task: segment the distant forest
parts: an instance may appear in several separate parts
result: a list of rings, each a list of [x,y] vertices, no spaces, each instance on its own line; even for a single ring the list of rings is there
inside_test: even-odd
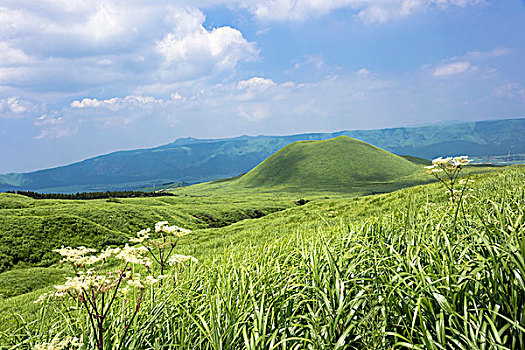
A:
[[[11,193],[25,196],[37,199],[55,199],[78,200],[104,199],[107,198],[133,198],[152,197],[171,196],[175,196],[174,194],[166,192],[154,192],[132,191],[117,191],[95,192],[85,192],[72,194],[58,193],[41,193],[30,191],[6,191],[6,193]]]

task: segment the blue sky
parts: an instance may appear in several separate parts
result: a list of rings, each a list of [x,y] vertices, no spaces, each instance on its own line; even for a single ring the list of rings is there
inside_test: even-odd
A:
[[[525,2],[520,0],[216,0],[128,1],[104,0],[3,0],[0,4],[0,173],[21,172],[66,164],[111,151],[155,146],[188,136],[208,138],[264,134],[285,134],[420,125],[444,122],[525,117]]]

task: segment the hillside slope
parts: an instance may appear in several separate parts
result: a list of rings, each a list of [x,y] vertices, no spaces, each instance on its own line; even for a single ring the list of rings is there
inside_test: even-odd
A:
[[[395,154],[416,156],[428,159],[443,155],[464,154],[482,161],[506,162],[509,160],[523,163],[525,151],[525,119],[510,119],[505,120],[419,127],[327,133],[306,134],[283,136],[244,136],[228,139],[202,140],[191,138],[179,139],[172,143],[155,148],[117,152],[89,159],[66,166],[21,174],[12,174],[0,175],[0,191],[21,189],[45,192],[62,192],[124,190],[156,186],[161,186],[166,183],[195,183],[233,176],[249,171],[276,151],[293,142],[303,140],[324,140],[343,135],[352,137],[377,146]]]
[[[424,349],[451,344],[460,348],[490,348],[523,349],[525,332],[523,328],[525,291],[523,282],[524,271],[521,256],[524,227],[523,189],[525,178],[524,167],[511,167],[474,177],[473,191],[456,214],[440,184],[420,186],[389,194],[355,198],[323,199],[274,213],[257,220],[247,220],[220,228],[197,230],[183,239],[177,247],[177,253],[194,255],[199,264],[170,270],[163,286],[148,289],[127,349],[143,349],[145,344],[155,344],[155,348],[177,345],[184,348],[246,348],[247,340],[256,339],[260,348],[301,349],[311,346],[319,349],[335,347],[397,349],[401,347]],[[31,348],[54,337],[76,336],[93,341],[88,318],[74,302],[63,304],[64,310],[46,306],[44,314],[33,301],[43,292],[50,290],[58,273],[67,271],[53,266],[40,286],[49,288],[0,300],[0,330],[5,330],[0,344],[6,347]],[[0,274],[0,281],[4,283],[40,272],[33,268]],[[121,334],[123,326],[117,322],[108,322],[108,334]],[[286,346],[275,346],[275,339],[282,339]],[[21,289],[17,284],[16,290],[2,287],[12,294]],[[118,296],[118,302],[131,302]]]
[[[284,185],[301,188],[331,189],[345,187],[353,187],[357,184],[367,184],[389,182],[415,173],[419,168],[412,162],[371,145],[345,136],[340,136],[334,139],[319,141],[299,141],[285,147],[264,161],[254,169],[239,179],[238,183],[247,187],[268,186],[279,186]]]
[[[199,229],[223,227],[242,220],[262,217],[268,214],[293,206],[294,197],[274,198],[268,196],[246,197],[235,196],[235,201],[220,196],[206,197],[180,196],[148,198],[124,198],[112,201],[103,199],[83,200],[34,199],[19,195],[0,193],[0,272],[23,266],[47,266],[58,261],[58,255],[51,250],[63,246],[89,246],[99,249],[108,245],[124,245],[128,238],[144,227],[152,226],[156,221],[165,220],[176,225],[194,230]]]

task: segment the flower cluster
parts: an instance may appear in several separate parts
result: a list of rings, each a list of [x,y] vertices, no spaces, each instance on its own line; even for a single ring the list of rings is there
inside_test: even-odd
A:
[[[134,243],[141,243],[146,240],[150,238],[149,234],[150,230],[150,228],[149,228],[141,230],[137,233],[137,237],[133,238],[130,238],[130,241]]]
[[[187,261],[198,263],[198,261],[195,257],[182,255],[174,254],[176,255],[171,256],[168,260],[169,265],[172,265],[181,264]]]
[[[432,165],[425,167],[429,173],[434,174],[439,172],[455,170],[461,169],[463,166],[467,165],[472,161],[468,159],[468,156],[457,156],[455,157],[448,157],[444,158],[440,157],[432,160]]]
[[[147,267],[151,266],[151,260],[145,256],[148,252],[148,249],[144,247],[131,247],[126,244],[124,248],[123,247],[117,255],[116,253],[116,258],[124,261],[128,263],[136,264],[141,265]]]
[[[83,267],[95,264],[99,262],[104,261],[110,256],[116,254],[120,251],[120,248],[107,248],[98,255],[87,255],[98,251],[96,249],[88,248],[81,246],[76,248],[68,247],[62,247],[53,251],[58,253],[64,257],[60,262],[62,263],[66,262],[70,262],[76,270],[79,267]]]
[[[35,346],[34,350],[58,350],[79,348],[83,347],[83,343],[80,343],[78,338],[73,338],[69,336],[64,339],[60,341],[58,338],[54,338],[51,342],[47,343],[42,343]]]
[[[160,221],[162,222],[157,222],[155,225],[155,231],[158,232],[163,232],[168,234],[173,235],[178,238],[179,238],[192,232],[191,231],[191,230],[186,229],[173,225],[174,226],[169,226],[167,221]]]
[[[155,260],[160,266],[160,275],[163,275],[165,269],[168,264],[173,265],[182,263],[188,260],[197,261],[194,257],[188,257],[180,255],[176,255],[172,256],[173,251],[177,244],[179,239],[187,234],[191,233],[191,230],[180,227],[174,225],[170,226],[167,221],[160,221],[155,224],[155,233],[160,234],[160,238],[155,240],[150,237],[150,230],[149,228],[141,230],[137,233],[137,237],[130,238],[130,241],[134,243],[141,243],[146,251],[150,253],[151,258]],[[162,280],[158,283],[162,286]],[[149,268],[149,264],[145,266]]]
[[[70,262],[75,265],[79,266],[81,265],[92,264],[96,262],[93,255],[86,255],[97,251],[98,250],[81,246],[76,248],[66,247],[62,246],[61,248],[52,251],[58,253],[64,257],[61,261],[61,263]]]
[[[459,175],[464,166],[468,165],[472,161],[466,156],[458,156],[454,157],[448,157],[444,158],[440,157],[433,160],[431,165],[425,167],[428,173],[437,178],[447,189],[446,191],[449,195],[450,199],[453,203],[460,199],[466,197],[466,192],[471,190],[467,188],[473,180],[461,180],[457,183],[462,186],[459,190],[455,188]]]
[[[119,290],[125,297],[133,288],[137,288],[141,290],[148,286],[152,286],[158,283],[163,279],[169,276],[165,275],[160,275],[156,278],[150,275],[146,276],[145,279],[141,279],[141,275],[137,273],[130,277],[127,281],[127,285]]]
[[[130,286],[141,289],[147,285],[151,285],[157,282],[151,280],[151,276],[147,276],[145,280],[141,280],[139,273],[132,277],[129,272],[130,268],[115,271],[111,271],[101,274],[99,269],[97,271],[91,268],[85,271],[79,270],[75,277],[68,277],[63,284],[54,286],[56,291],[42,294],[34,303],[42,303],[48,299],[53,298],[61,298],[67,296],[77,299],[93,298],[117,288],[122,281],[127,281]],[[122,259],[128,263],[144,264],[144,259],[150,260],[145,257],[138,257],[131,252],[139,250],[137,249],[131,249],[123,249],[117,256],[122,256]]]
[[[132,305],[127,299],[125,303],[125,310],[130,307],[131,315],[124,323],[124,331],[121,339],[121,347],[127,334],[128,330],[139,310],[148,287],[158,284],[162,286],[162,280],[168,276],[163,274],[166,265],[182,264],[186,261],[198,262],[193,256],[171,255],[179,239],[192,231],[176,226],[169,226],[167,221],[160,221],[155,226],[155,232],[160,234],[160,240],[151,240],[149,228],[139,231],[136,237],[129,239],[134,243],[142,243],[140,247],[132,247],[126,244],[123,248],[108,248],[97,254],[95,249],[87,248],[82,246],[77,248],[63,247],[53,250],[63,256],[62,263],[67,262],[71,263],[76,273],[75,277],[68,277],[63,284],[55,286],[55,291],[41,295],[34,303],[39,303],[52,298],[69,297],[82,303],[89,317],[90,323],[96,336],[95,340],[98,349],[104,349],[104,332],[107,328],[107,318],[119,292],[125,297],[131,290],[135,291]],[[37,349],[48,350],[71,348],[75,345],[71,339],[67,338],[60,342],[57,338],[51,342],[38,345]],[[107,259],[112,256],[124,263],[119,270],[106,272],[103,267]],[[145,267],[149,274],[144,277],[131,268],[130,264],[141,265]],[[160,274],[155,278],[154,269],[150,268],[152,262],[147,254],[160,265]]]

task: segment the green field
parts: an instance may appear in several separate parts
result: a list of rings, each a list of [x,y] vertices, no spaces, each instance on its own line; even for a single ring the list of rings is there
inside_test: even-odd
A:
[[[99,249],[108,245],[122,245],[139,230],[161,220],[166,220],[173,224],[193,229],[225,226],[241,220],[258,217],[293,206],[293,201],[300,198],[289,196],[278,198],[262,195],[255,198],[250,195],[237,196],[233,199],[207,195],[167,197],[118,199],[118,202],[103,200],[39,200],[11,194],[0,194],[0,268],[0,272],[17,267],[32,266],[47,266],[58,261],[59,257],[50,250],[63,246],[74,246],[85,245]]]
[[[451,208],[442,187],[435,183],[405,189],[391,193],[357,197],[350,192],[282,190],[278,187],[243,188],[235,179],[173,190],[177,197],[123,199],[118,204],[103,200],[83,201],[36,200],[14,195],[0,195],[2,233],[9,226],[13,236],[2,244],[27,242],[27,237],[34,237],[35,244],[26,251],[47,251],[40,262],[19,262],[0,275],[3,298],[0,302],[1,342],[5,348],[30,349],[55,337],[62,339],[69,335],[81,338],[85,349],[94,348],[93,334],[83,309],[72,305],[49,304],[44,315],[32,301],[51,286],[72,273],[70,269],[53,263],[58,258],[48,251],[57,246],[78,243],[99,247],[108,243],[108,236],[118,244],[138,230],[162,219],[195,230],[180,241],[176,252],[196,256],[200,264],[180,271],[171,270],[165,284],[150,291],[126,339],[125,349],[187,348],[319,349],[330,348],[407,348],[522,349],[525,343],[524,233],[525,168],[518,166],[500,169],[471,168],[474,193],[457,212]],[[107,323],[106,348],[116,348],[122,334],[122,322]],[[54,222],[63,222],[52,227],[59,233],[54,241],[41,230]],[[255,210],[264,211],[265,217],[248,219]],[[305,205],[293,204],[301,198],[312,200]],[[110,316],[117,320],[123,315],[116,310]]]
[[[333,349],[522,349],[525,345],[525,239],[524,235],[525,166],[499,167],[467,166],[461,175],[474,181],[469,195],[454,205],[440,183],[424,171],[425,160],[398,156],[345,136],[326,141],[304,141],[289,145],[243,176],[168,190],[175,196],[84,200],[35,199],[13,194],[0,194],[0,348],[10,349],[59,348],[58,343],[77,337],[82,349]],[[97,270],[109,279],[114,272],[157,276],[167,272],[161,284],[133,288],[131,294],[116,294],[125,287],[114,283],[108,292],[93,292],[91,304],[82,304],[90,294],[79,299],[49,300],[43,305],[32,302],[75,275],[70,265],[58,264],[59,255],[51,250],[64,246],[123,247],[137,231],[163,221],[194,231],[178,240],[175,253],[197,257],[198,262],[162,268],[156,263],[147,269],[135,264],[129,273],[117,259],[111,257]],[[107,310],[87,313],[89,307]]]

